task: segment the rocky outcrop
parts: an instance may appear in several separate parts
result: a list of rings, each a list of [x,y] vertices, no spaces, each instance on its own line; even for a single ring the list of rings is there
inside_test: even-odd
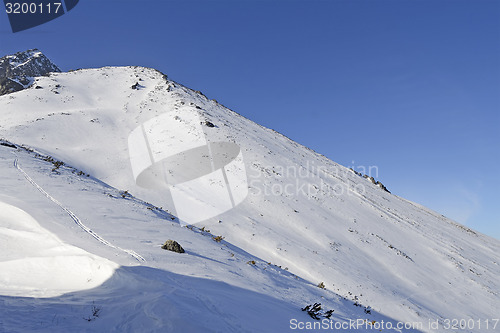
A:
[[[389,193],[391,193],[380,181],[376,181],[374,177],[364,174],[354,170],[353,168],[348,168],[357,175],[364,178],[368,180],[373,184],[377,186],[381,189]]]
[[[174,252],[181,253],[185,253],[185,251],[179,243],[173,240],[167,240],[163,246],[162,245],[162,249],[167,250]]]
[[[33,78],[46,75],[51,72],[60,72],[59,68],[37,49],[32,49],[23,52],[19,52],[13,55],[10,55],[0,58],[0,95],[4,95],[10,93],[22,90],[28,88],[33,82]]]

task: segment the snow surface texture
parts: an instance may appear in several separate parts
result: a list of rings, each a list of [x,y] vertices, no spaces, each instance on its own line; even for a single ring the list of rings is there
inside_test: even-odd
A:
[[[1,239],[0,248],[2,255],[0,265],[0,294],[11,296],[21,296],[50,297],[59,296],[67,292],[94,288],[100,285],[111,277],[118,266],[110,261],[96,256],[73,246],[65,244],[54,235],[43,228],[30,216],[22,210],[11,205],[0,202],[0,235]]]
[[[290,330],[290,320],[316,322],[300,308],[319,301],[325,309],[334,309],[331,319],[341,322],[358,319],[424,323],[419,331],[432,331],[427,325],[429,320],[463,319],[490,320],[497,318],[499,308],[500,242],[462,226],[433,211],[384,191],[370,181],[273,131],[259,126],[199,93],[171,81],[155,70],[138,67],[108,67],[55,74],[35,79],[35,83],[44,89],[30,89],[0,97],[0,136],[14,143],[33,148],[35,153],[0,145],[1,190],[0,202],[17,207],[33,217],[41,226],[66,244],[121,265],[108,280],[99,286],[52,297],[55,287],[41,298],[20,297],[14,287],[0,298],[0,330],[19,332],[27,330],[54,331],[104,329],[110,331],[217,331],[279,332]],[[241,147],[249,184],[249,196],[234,209],[189,228],[180,226],[168,189],[148,190],[136,185],[129,158],[128,137],[136,127],[159,115],[180,109],[191,110],[215,126],[203,126],[206,137],[213,142],[233,142]],[[185,254],[169,253],[159,248],[166,239],[175,239],[187,250]],[[44,191],[34,186],[14,164],[17,158],[23,171]],[[91,316],[93,303],[103,310],[95,317]],[[463,331],[486,331],[483,324]],[[25,318],[34,305],[38,309],[32,317]],[[70,211],[88,230],[78,226]],[[66,166],[54,167],[57,160],[66,162]],[[101,243],[92,233],[114,246]],[[213,241],[218,234],[225,238],[220,242]],[[145,260],[140,262],[130,253],[135,253]],[[326,289],[315,287],[322,281]],[[7,261],[2,250],[0,260]]]

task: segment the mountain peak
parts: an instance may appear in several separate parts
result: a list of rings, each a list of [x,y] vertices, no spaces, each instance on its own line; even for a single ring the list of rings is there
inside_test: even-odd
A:
[[[52,72],[60,72],[61,70],[54,64],[38,49],[28,49],[30,50],[20,52],[0,58],[0,95],[6,94],[22,90],[30,86],[34,77],[42,76]]]

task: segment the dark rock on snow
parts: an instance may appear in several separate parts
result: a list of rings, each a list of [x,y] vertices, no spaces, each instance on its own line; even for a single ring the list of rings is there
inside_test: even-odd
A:
[[[185,251],[180,244],[173,240],[167,240],[163,246],[162,245],[162,249],[168,250],[174,252],[181,253],[185,253]]]

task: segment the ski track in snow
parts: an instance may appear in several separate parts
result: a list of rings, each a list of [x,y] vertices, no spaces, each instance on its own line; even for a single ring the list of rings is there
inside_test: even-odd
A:
[[[117,246],[116,246],[104,239],[92,230],[82,223],[82,222],[71,210],[64,206],[57,200],[48,193],[40,186],[19,166],[17,157],[14,161],[14,165],[35,188],[36,188],[49,199],[57,205],[68,214],[79,227],[89,234],[98,241],[103,244],[110,247],[124,252],[130,255],[140,262],[144,262],[146,261],[143,257],[132,250],[123,249]]]

